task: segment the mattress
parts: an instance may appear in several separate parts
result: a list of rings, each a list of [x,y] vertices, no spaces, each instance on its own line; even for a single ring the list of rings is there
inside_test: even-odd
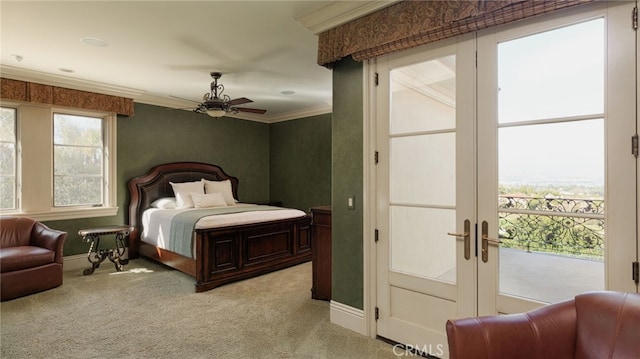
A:
[[[229,226],[250,224],[301,217],[307,214],[303,211],[295,209],[282,208],[277,210],[240,212],[239,213],[223,214],[208,216],[202,218],[196,222],[195,228],[200,229],[219,228]],[[142,218],[142,230],[141,240],[146,243],[150,244],[163,249],[171,249],[169,242],[171,231],[171,224],[174,216],[181,212],[193,210],[195,209],[168,209],[150,208],[144,211]],[[242,208],[242,206],[254,206],[250,204],[237,203],[234,207]]]

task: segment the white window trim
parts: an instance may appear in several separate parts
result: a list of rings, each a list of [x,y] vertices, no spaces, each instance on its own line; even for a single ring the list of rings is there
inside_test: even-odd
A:
[[[11,211],[2,211],[0,214],[21,217],[28,217],[39,221],[62,220],[113,216],[117,215],[117,114],[109,113],[21,103],[9,103],[3,101],[2,106],[17,108],[18,112],[18,118],[17,133],[18,137],[17,160],[17,189],[18,209]],[[105,174],[105,189],[104,206],[98,207],[87,206],[59,207],[53,207],[53,112],[84,116],[99,117],[104,118]],[[49,161],[43,159],[42,153],[48,154]],[[37,127],[37,130],[25,130],[31,126]],[[23,191],[29,187],[32,191]]]

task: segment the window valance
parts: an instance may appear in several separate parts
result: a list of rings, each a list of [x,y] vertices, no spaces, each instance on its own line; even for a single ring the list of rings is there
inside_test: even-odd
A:
[[[35,83],[4,78],[0,78],[0,94],[3,99],[34,103],[44,104],[115,113],[122,115],[134,115],[133,99],[65,88]]]
[[[590,2],[595,0],[502,0],[418,1],[404,0],[370,14],[321,33],[318,42],[318,64],[329,67],[335,62],[350,55],[357,61],[361,61],[372,58],[463,34],[468,33],[568,7]]]

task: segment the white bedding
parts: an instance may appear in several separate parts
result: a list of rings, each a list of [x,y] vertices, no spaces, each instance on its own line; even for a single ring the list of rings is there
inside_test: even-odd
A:
[[[195,228],[198,229],[213,228],[236,225],[265,222],[275,220],[301,217],[307,214],[302,210],[284,208],[280,210],[260,211],[252,211],[228,214],[223,214],[204,217],[197,222]],[[142,221],[143,229],[141,239],[142,241],[167,250],[171,231],[171,222],[173,217],[178,213],[195,209],[167,209],[149,208],[143,212]],[[251,204],[247,204],[239,203],[234,206],[254,206]]]

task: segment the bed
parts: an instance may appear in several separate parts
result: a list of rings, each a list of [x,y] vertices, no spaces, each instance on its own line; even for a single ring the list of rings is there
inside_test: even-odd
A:
[[[238,198],[238,179],[225,173],[222,168],[216,165],[196,162],[177,162],[155,166],[145,174],[131,179],[128,184],[130,194],[129,223],[133,228],[129,238],[129,258],[146,257],[195,277],[195,292],[203,292],[224,284],[264,274],[311,260],[310,216],[302,211],[269,206],[259,206],[236,203],[220,209],[233,212],[203,217],[205,209],[191,209],[197,224],[180,227],[174,222],[170,222],[183,231],[171,229],[171,242],[182,236],[185,243],[168,245],[166,225],[153,223],[152,218],[157,217],[166,224],[167,218],[180,211],[168,206],[157,205],[176,197],[172,184],[187,184],[203,181],[210,185],[229,184],[234,203]],[[230,222],[220,219],[230,217]],[[193,200],[198,202],[194,194]],[[260,217],[261,213],[267,217]]]

